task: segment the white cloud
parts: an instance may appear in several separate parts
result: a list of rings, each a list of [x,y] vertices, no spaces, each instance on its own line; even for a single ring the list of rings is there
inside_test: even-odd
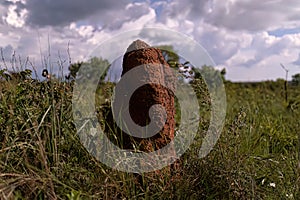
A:
[[[84,25],[77,27],[76,23],[71,23],[70,25],[70,29],[75,31],[78,32],[79,35],[85,38],[89,38],[92,37],[95,30],[95,28],[93,26],[89,25]]]
[[[15,27],[19,28],[24,26],[26,18],[28,14],[28,11],[25,9],[23,9],[18,12],[17,10],[17,6],[15,5],[10,5],[8,8],[8,12],[6,16],[3,16],[3,20],[8,24]]]

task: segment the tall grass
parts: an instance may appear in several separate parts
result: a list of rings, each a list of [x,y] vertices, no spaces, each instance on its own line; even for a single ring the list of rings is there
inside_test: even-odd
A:
[[[73,83],[60,80],[42,81],[28,79],[24,81],[1,81],[0,88],[0,199],[175,199],[299,199],[299,142],[299,121],[300,111],[294,102],[292,107],[287,107],[280,82],[268,82],[253,84],[241,84],[226,82],[227,101],[228,107],[225,127],[217,144],[209,155],[202,159],[197,158],[201,143],[201,135],[203,131],[199,129],[199,135],[190,148],[180,159],[172,173],[167,173],[168,169],[162,169],[160,173],[145,173],[141,176],[142,182],[137,180],[136,175],[111,169],[93,158],[82,145],[77,134],[73,123],[72,102],[72,93]],[[300,95],[298,85],[290,88],[290,94],[295,102],[299,101]],[[210,99],[205,92],[200,93],[202,85],[195,85],[199,96],[202,96],[205,110],[205,99]],[[202,117],[199,123],[204,130],[210,122]],[[114,84],[108,84],[99,89],[106,94]],[[105,102],[105,97],[98,102]]]

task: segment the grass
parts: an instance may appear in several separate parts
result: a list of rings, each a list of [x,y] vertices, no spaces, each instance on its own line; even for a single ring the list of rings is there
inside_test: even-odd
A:
[[[0,88],[0,199],[299,199],[300,172],[299,159],[299,123],[300,112],[298,105],[300,98],[300,86],[289,86],[289,103],[285,101],[282,81],[250,84],[225,82],[227,98],[227,114],[225,126],[217,144],[208,156],[202,159],[197,158],[201,143],[201,138],[197,137],[190,149],[180,158],[175,169],[170,174],[167,168],[161,170],[161,173],[146,173],[141,176],[142,181],[138,181],[135,174],[122,172],[109,168],[92,157],[82,145],[77,134],[73,123],[72,102],[72,93],[73,83],[54,80],[44,82],[28,79],[24,81],[1,81]],[[204,131],[210,122],[204,118],[199,122]],[[103,86],[103,91],[111,91],[112,85]],[[199,94],[204,100],[208,99],[205,93]],[[100,102],[106,99],[101,97]],[[196,84],[196,88],[202,87]]]

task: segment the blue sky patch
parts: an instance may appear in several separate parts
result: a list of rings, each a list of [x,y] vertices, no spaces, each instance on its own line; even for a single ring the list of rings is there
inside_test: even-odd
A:
[[[268,31],[268,34],[271,35],[278,37],[283,37],[281,36],[292,34],[296,34],[300,33],[300,27],[296,28],[288,29],[277,29],[272,31]]]

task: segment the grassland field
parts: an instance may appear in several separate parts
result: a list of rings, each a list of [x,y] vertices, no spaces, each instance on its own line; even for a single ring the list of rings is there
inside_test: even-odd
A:
[[[201,144],[201,139],[196,138],[189,150],[180,158],[179,165],[172,173],[152,173],[146,173],[142,175],[142,184],[137,182],[134,174],[122,172],[109,168],[92,157],[83,146],[80,141],[73,122],[72,101],[73,82],[64,81],[36,81],[30,79],[23,81],[0,81],[0,199],[174,199],[300,199],[300,174],[299,151],[300,115],[300,86],[294,85],[288,85],[288,102],[285,98],[284,81],[280,80],[255,83],[233,83],[226,80],[225,85],[227,100],[227,108],[225,124],[221,135],[216,145],[207,157],[199,159],[198,154]],[[103,94],[109,94],[113,85],[107,84],[100,88]],[[209,122],[208,119],[203,119],[198,124],[205,130]],[[202,97],[207,99],[203,92]]]

